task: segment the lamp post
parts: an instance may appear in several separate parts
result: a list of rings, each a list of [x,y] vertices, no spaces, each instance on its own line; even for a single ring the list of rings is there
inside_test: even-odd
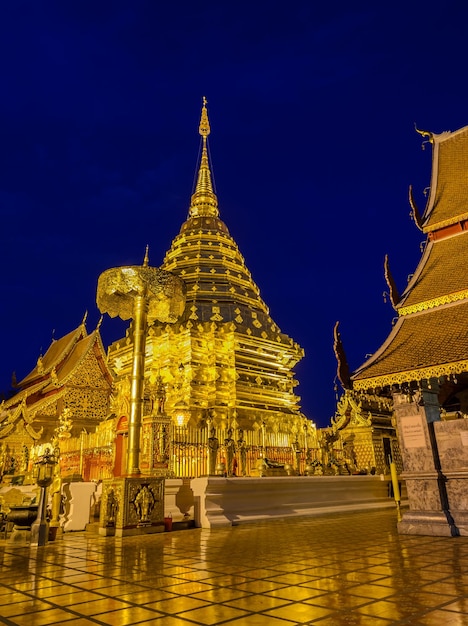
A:
[[[41,489],[40,501],[38,511],[38,517],[31,527],[31,544],[41,546],[46,544],[48,540],[49,525],[47,519],[47,489],[53,480],[56,461],[54,454],[51,453],[49,448],[46,448],[45,452],[35,464],[36,470],[36,483]]]

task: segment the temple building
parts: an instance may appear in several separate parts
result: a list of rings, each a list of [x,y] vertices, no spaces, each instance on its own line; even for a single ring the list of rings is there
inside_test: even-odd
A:
[[[34,369],[16,385],[17,391],[12,397],[0,405],[0,472],[4,477],[21,476],[25,478],[31,471],[35,456],[41,454],[47,446],[52,447],[52,443],[71,439],[78,442],[73,445],[77,450],[74,466],[70,466],[66,454],[61,461],[69,474],[81,474],[84,467],[80,467],[79,444],[82,434],[95,433],[96,429],[107,417],[113,379],[107,366],[106,353],[101,341],[99,326],[88,335],[84,321],[74,330],[57,340],[53,340],[45,354],[40,356]],[[112,433],[108,432],[106,445],[110,448]],[[103,464],[100,457],[94,464],[98,468]],[[91,463],[93,459],[87,458],[87,464]],[[106,455],[110,461],[112,454]]]
[[[404,469],[402,476],[406,482],[410,506],[399,525],[401,533],[451,535],[468,534],[466,493],[468,474],[468,323],[468,275],[466,271],[468,256],[468,126],[457,131],[438,134],[418,130],[428,139],[433,149],[432,172],[429,198],[423,214],[419,212],[410,189],[410,200],[416,225],[428,237],[420,261],[401,296],[391,276],[386,258],[386,275],[392,301],[398,317],[385,342],[368,360],[351,375],[353,393],[371,394],[392,400]]]
[[[150,326],[146,343],[145,392],[145,410],[151,412],[158,403],[160,412],[171,417],[175,428],[172,453],[174,470],[177,475],[196,475],[207,472],[203,451],[210,436],[220,444],[220,456],[230,467],[230,462],[222,448],[224,440],[235,439],[248,448],[247,466],[237,470],[249,473],[252,464],[262,451],[278,460],[288,461],[292,442],[298,440],[303,450],[313,443],[308,440],[308,432],[313,433],[310,422],[301,412],[293,368],[304,355],[302,348],[292,339],[281,331],[271,317],[268,310],[237,246],[226,225],[220,218],[217,199],[212,179],[207,145],[210,126],[205,102],[202,109],[199,131],[202,145],[197,181],[186,219],[165,257],[162,268],[182,278],[187,287],[186,307],[182,316],[174,325],[155,322]],[[132,330],[130,326],[126,337],[109,346],[108,363],[116,378],[115,414],[120,418],[125,416],[132,354]],[[228,474],[236,469],[225,467]]]

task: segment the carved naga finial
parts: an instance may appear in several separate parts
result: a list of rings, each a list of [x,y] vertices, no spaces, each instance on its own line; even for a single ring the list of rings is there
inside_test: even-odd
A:
[[[337,321],[334,327],[334,342],[333,346],[335,355],[337,360],[337,376],[344,390],[345,389],[352,389],[352,382],[349,368],[346,356],[338,328],[340,323]]]
[[[390,271],[389,264],[388,255],[385,255],[384,266],[384,271],[385,279],[387,283],[389,290],[389,294],[390,300],[394,309],[395,309],[398,304],[400,300],[400,296],[394,280],[392,275]]]
[[[83,316],[81,324],[82,325],[84,326],[86,323],[88,315],[88,310],[86,310]]]
[[[429,142],[429,143],[433,144],[434,142],[434,134],[429,131],[421,130],[417,128],[416,123],[414,123],[415,131],[423,137],[427,137],[428,139],[429,140],[423,142],[422,147],[424,150],[425,148],[425,144]]]
[[[412,218],[419,230],[423,231],[422,224],[422,220],[421,215],[417,206],[414,199],[412,185],[409,185],[409,202],[412,210],[411,214]]]

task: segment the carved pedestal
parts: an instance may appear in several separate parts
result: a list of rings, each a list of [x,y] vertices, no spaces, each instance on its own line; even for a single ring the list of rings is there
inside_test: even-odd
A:
[[[138,477],[120,477],[103,481],[103,489],[101,505],[99,533],[106,536],[111,535],[119,537],[160,532],[164,532],[164,478],[142,476]]]

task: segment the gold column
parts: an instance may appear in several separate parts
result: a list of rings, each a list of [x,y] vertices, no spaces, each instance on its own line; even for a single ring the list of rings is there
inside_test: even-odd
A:
[[[182,280],[170,273],[148,265],[148,248],[142,266],[132,266],[109,269],[101,274],[98,281],[97,296],[97,305],[102,313],[107,313],[112,317],[118,316],[125,320],[133,318],[133,354],[132,359],[129,426],[129,435],[126,462],[126,475],[139,475],[140,436],[142,419],[145,364],[145,352],[147,324],[156,320],[173,323],[182,315],[185,305],[186,288]]]
[[[141,473],[139,468],[140,440],[141,424],[143,416],[143,394],[144,380],[147,315],[148,304],[146,294],[135,296],[134,307],[133,349],[131,379],[130,416],[128,430],[128,447],[126,465],[126,475],[137,475]]]

